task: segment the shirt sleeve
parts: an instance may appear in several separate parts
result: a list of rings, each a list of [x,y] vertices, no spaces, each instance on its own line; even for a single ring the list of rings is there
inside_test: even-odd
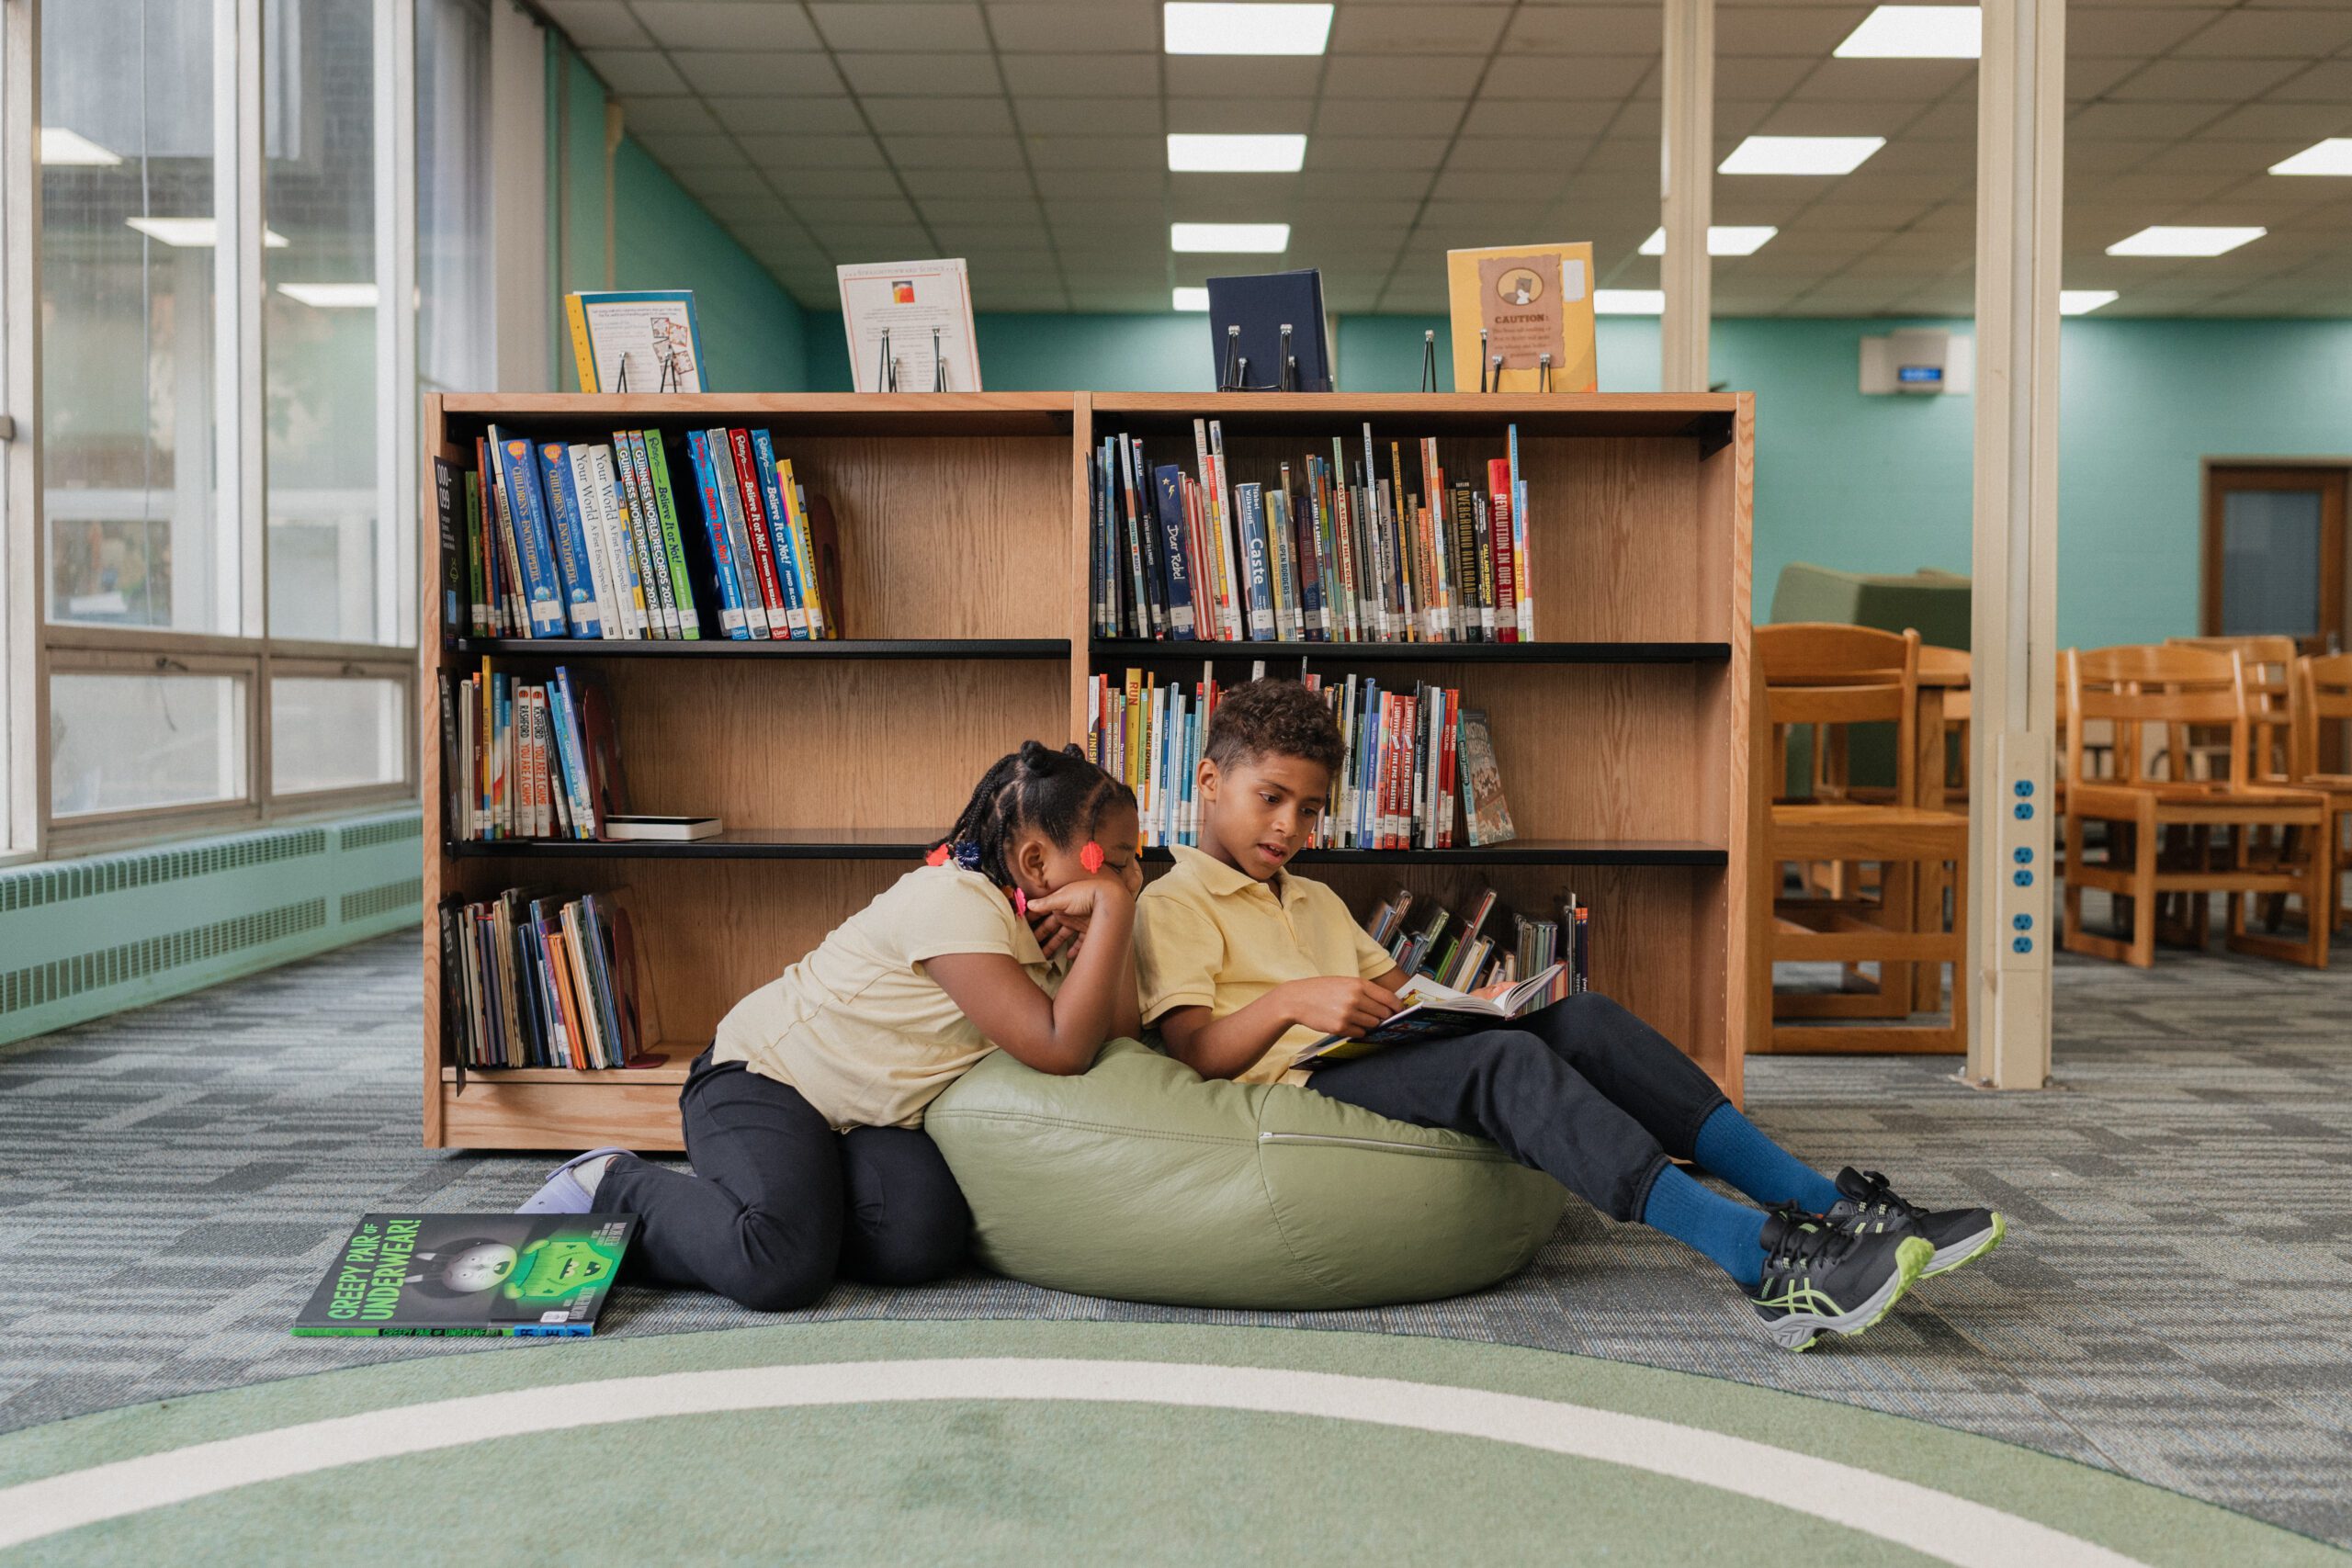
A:
[[[1017,956],[1012,927],[1017,919],[1005,897],[977,877],[956,876],[938,880],[934,886],[899,890],[909,905],[904,958],[910,965],[944,954],[982,953]]]
[[[1136,903],[1136,948],[1142,1021],[1151,1023],[1180,1007],[1214,1005],[1216,976],[1224,963],[1223,933],[1206,912],[1187,902],[1171,897],[1149,897],[1148,893]]]
[[[1367,980],[1375,978],[1399,966],[1396,958],[1360,926],[1350,923],[1356,954],[1359,976]]]

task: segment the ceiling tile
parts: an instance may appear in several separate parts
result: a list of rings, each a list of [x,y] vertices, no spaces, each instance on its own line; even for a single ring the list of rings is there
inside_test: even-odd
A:
[[[829,56],[822,53],[725,52],[689,51],[673,54],[673,61],[694,91],[710,95],[779,96],[839,96],[845,90]]]
[[[707,202],[715,203],[741,197],[764,197],[772,194],[765,181],[750,168],[736,170],[704,168],[685,171],[677,177],[685,188]]]
[[[1091,0],[1083,5],[1025,3],[1021,0],[990,0],[984,8],[998,50],[1006,52],[1121,51],[1157,52],[1161,41],[1158,5],[1129,0]]]
[[[1486,137],[1537,136],[1542,137],[1595,136],[1609,129],[1621,118],[1619,105],[1595,102],[1551,102],[1531,99],[1482,100],[1473,105],[1462,129],[1464,135]]]
[[[1793,92],[1802,100],[1860,104],[1899,103],[1927,104],[1975,81],[1975,63],[1967,61],[1925,60],[1833,59],[1821,60]]]
[[[1031,176],[1024,169],[904,169],[899,172],[900,184],[919,200],[928,196],[999,197],[1026,200],[1032,197]]]
[[[908,52],[842,52],[833,56],[854,92],[862,96],[919,97],[943,93],[967,96],[995,94],[1001,86],[993,58],[984,53]]]
[[[732,0],[632,0],[631,10],[659,45],[674,50],[703,50],[730,51],[788,50],[814,51],[822,47],[797,5],[732,4]]]
[[[630,134],[665,168],[673,173],[698,166],[727,167],[747,167],[744,155],[733,138],[721,134],[702,134],[642,130],[628,122],[625,111],[624,123]]]
[[[930,236],[917,225],[846,226],[829,231],[822,236],[831,251],[846,261],[869,259],[885,261],[922,257],[929,254]]]
[[[1310,139],[1307,150],[1307,167],[1323,170],[1382,171],[1396,172],[1434,170],[1447,152],[1448,143],[1445,138],[1359,138],[1318,137]]]
[[[854,5],[832,0],[815,0],[806,6],[827,47],[837,51],[923,52],[928,51],[985,51],[990,46],[979,6],[970,1],[929,0],[925,3],[897,3],[893,0],[859,0]]]
[[[745,141],[775,186],[791,199],[806,196],[858,197],[888,188],[887,172],[877,167],[805,167],[797,160],[797,140],[786,138],[747,138]]]
[[[794,207],[797,216],[816,232],[823,234],[843,228],[918,222],[914,207],[898,196],[867,196],[864,197],[811,197],[795,200]]]
[[[1316,92],[1323,61],[1311,57],[1168,56],[1161,62],[1170,96],[1216,97],[1284,96],[1311,98]]]
[[[2163,100],[2176,102],[2240,102],[2261,96],[2266,90],[2301,72],[2301,61],[2241,59],[2156,60],[2118,83],[2105,94],[2109,100],[2124,101]]]
[[[784,157],[774,162],[814,169],[882,169],[886,166],[881,149],[869,135],[827,135],[823,136],[798,136],[786,139],[783,148]],[[763,164],[772,160],[763,157]]]
[[[1021,132],[1029,135],[1082,134],[1130,120],[1137,112],[1136,103],[1127,98],[1091,97],[1046,98],[1016,96],[1012,102]]]
[[[686,85],[663,52],[650,49],[636,50],[600,50],[584,52],[583,59],[616,94],[650,96],[682,95],[687,91]]]
[[[1000,62],[1007,88],[1017,97],[1091,97],[1108,95],[1132,99],[1155,98],[1159,95],[1159,57],[1152,54],[1037,54],[1005,56]]]
[[[2067,119],[2066,139],[2128,141],[2168,140],[2194,132],[2216,117],[2218,107],[2143,103],[2100,102],[2088,105]]]
[[[2166,143],[2156,141],[2092,141],[2071,134],[2071,128],[2065,145],[2065,167],[2071,173],[2103,174],[2126,170],[2140,165]]]
[[[1031,137],[1028,141],[1030,161],[1038,169],[1059,168],[1118,169],[1149,174],[1155,180],[1165,172],[1166,144],[1162,137],[1105,136]]]
[[[1327,61],[1322,85],[1322,99],[1367,98],[1384,101],[1419,98],[1465,98],[1476,90],[1486,62],[1474,57],[1442,56],[1416,60],[1367,56],[1333,56]],[[1510,62],[1498,58],[1492,65],[1498,70]]]
[[[2139,69],[2142,62],[2135,60],[2075,55],[2069,58],[2066,66],[2065,93],[2071,104],[2097,98],[2120,81]]]
[[[2301,139],[2305,144],[2328,136],[2352,134],[2352,101],[2333,104],[2257,104],[2245,106],[2200,126],[2197,134],[2211,138],[2242,140]]]
[[[2220,9],[2208,6],[2152,6],[2135,4],[2127,7],[2071,7],[2065,23],[2068,56],[2112,56],[2144,59],[2158,56],[2221,15]]]
[[[1354,136],[1385,134],[1452,136],[1461,122],[1464,109],[1459,101],[1430,99],[1385,102],[1325,99],[1315,112],[1313,130],[1316,135]]]
[[[1895,107],[1881,104],[1810,103],[1791,101],[1781,106],[1762,121],[1758,129],[1763,134],[1781,135],[1893,136],[1912,115]]]
[[[1034,178],[1037,191],[1049,199],[1111,200],[1136,200],[1163,191],[1173,177],[1115,168],[1036,168]]]
[[[1727,100],[1776,101],[1796,89],[1812,71],[1815,62],[1808,58],[1750,56],[1719,58],[1715,79],[1718,103]],[[1645,70],[1653,70],[1655,62],[1645,61]]]
[[[1505,38],[1505,54],[1525,51],[1577,55],[1606,54],[1656,56],[1662,47],[1662,9],[1657,5],[1612,6],[1521,6],[1513,17]],[[1719,46],[1722,18],[1718,17]]]
[[[686,97],[628,98],[621,103],[626,126],[650,131],[670,131],[706,134],[716,134],[720,129],[700,101]]]
[[[1369,6],[1353,5],[1338,7],[1329,39],[1329,51],[1343,54],[1380,53],[1417,56],[1445,54],[1485,54],[1494,48],[1513,8],[1505,5],[1457,4],[1399,4]]]
[[[1035,201],[1014,201],[977,197],[934,197],[922,198],[921,209],[925,219],[939,225],[1014,228],[1024,222],[1034,227],[1042,222],[1042,213]]]
[[[994,136],[1011,135],[1014,129],[1009,104],[1003,97],[866,97],[860,101],[876,131],[887,136],[898,133]]]
[[[2352,59],[2318,62],[2271,91],[2268,96],[2273,102],[2316,102],[2340,104],[2352,101]]]
[[[2338,6],[2267,9],[2242,8],[2222,16],[2181,41],[2174,52],[2185,56],[2254,56],[2309,60],[2352,43],[2352,10]]]
[[[1606,55],[1577,58],[1527,54],[1500,56],[1490,65],[1479,91],[1484,98],[1575,99],[1621,99],[1634,93],[1656,62],[1649,57]],[[1724,78],[1718,73],[1719,93]],[[1785,88],[1775,88],[1774,96]]]
[[[981,168],[1017,169],[1023,166],[1021,143],[1012,136],[893,135],[883,137],[883,143],[892,164],[900,168]]]
[[[1307,98],[1254,99],[1171,97],[1165,106],[1165,130],[1171,132],[1202,133],[1275,133],[1302,134],[1309,131],[1315,112],[1313,102]],[[1135,105],[1112,120],[1097,121],[1097,130],[1114,125],[1124,130],[1153,129],[1146,118],[1152,110],[1147,104],[1140,116]]]
[[[1716,17],[1716,46],[1719,56],[1805,55],[1817,58],[1827,54],[1866,17],[1872,6],[1863,3],[1834,6],[1763,6],[1719,12]]]
[[[1155,190],[1164,187],[1171,200],[1181,200],[1189,207],[1227,205],[1274,217],[1288,212],[1303,195],[1298,175],[1270,174],[1154,174],[1145,175]],[[1134,196],[1136,175],[1116,176],[1129,181],[1125,194]]]
[[[1532,180],[1538,184],[1575,174],[1594,144],[1590,137],[1573,136],[1532,138],[1523,137],[1464,137],[1455,141],[1444,164],[1443,186],[1451,189],[1458,174],[1464,172],[1485,172]]]
[[[574,45],[581,49],[648,47],[653,42],[620,0],[546,0],[544,10]]]
[[[855,102],[847,97],[776,96],[708,96],[704,101],[723,127],[747,136],[786,136],[865,133],[866,124]]]

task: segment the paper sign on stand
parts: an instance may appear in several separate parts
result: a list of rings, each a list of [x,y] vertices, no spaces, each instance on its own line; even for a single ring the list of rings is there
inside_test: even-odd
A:
[[[967,262],[956,259],[842,265],[836,270],[855,391],[981,391]]]

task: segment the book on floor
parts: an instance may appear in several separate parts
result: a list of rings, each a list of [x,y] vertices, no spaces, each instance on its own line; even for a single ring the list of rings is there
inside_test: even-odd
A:
[[[584,1337],[590,1335],[639,1223],[636,1216],[617,1213],[551,1214],[374,1213],[363,1215],[290,1330],[297,1337]]]
[[[1549,1002],[1552,985],[1563,968],[1556,963],[1514,984],[1489,987],[1476,993],[1460,991],[1425,975],[1414,975],[1396,994],[1406,1007],[1358,1038],[1330,1034],[1306,1047],[1293,1064],[1299,1066],[1363,1055],[1386,1046],[1449,1037],[1490,1029]]]

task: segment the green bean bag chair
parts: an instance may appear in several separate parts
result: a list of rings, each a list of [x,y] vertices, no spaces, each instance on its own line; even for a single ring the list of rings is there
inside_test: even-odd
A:
[[[1404,1124],[1298,1088],[1211,1081],[1136,1041],[1112,1042],[1084,1076],[1040,1075],[998,1051],[933,1101],[923,1124],[944,1155],[973,1210],[978,1256],[990,1269],[1019,1280],[1088,1295],[1197,1307],[1259,1309],[1340,1309],[1435,1299],[1487,1287],[1524,1267],[1554,1232],[1566,1196],[1550,1177],[1517,1165],[1485,1140]]]

